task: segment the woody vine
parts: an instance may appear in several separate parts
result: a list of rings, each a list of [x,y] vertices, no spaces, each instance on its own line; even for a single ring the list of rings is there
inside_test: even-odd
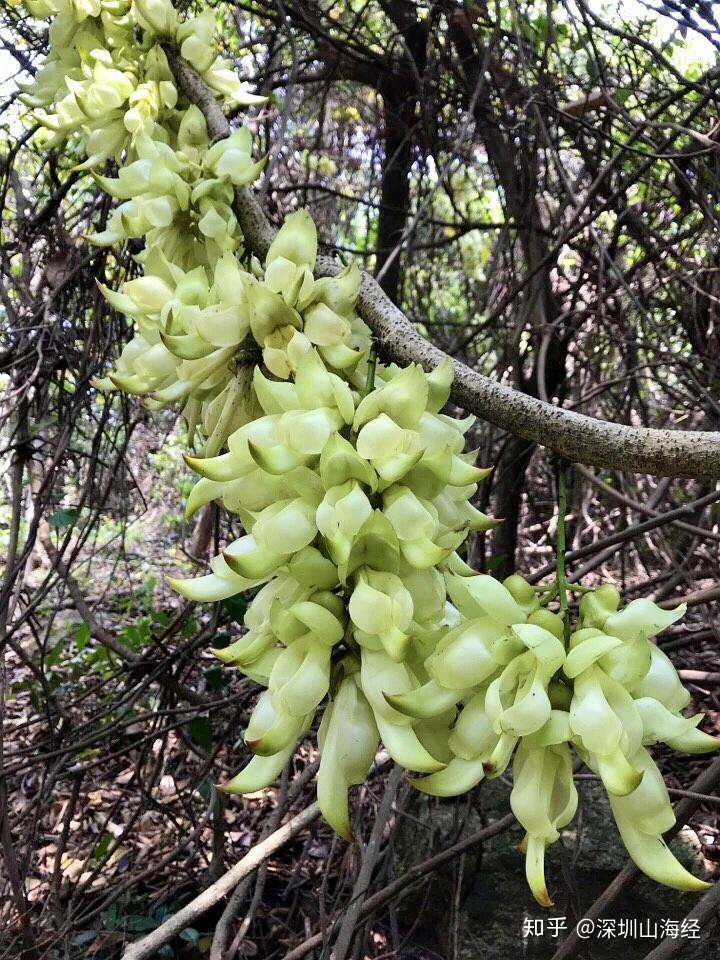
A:
[[[180,92],[167,52],[189,63],[218,102],[245,108],[260,102],[213,49],[214,12],[183,19],[168,0],[24,0],[30,15],[50,19],[51,55],[25,98],[49,147],[75,140],[87,157],[78,167],[116,202],[105,229],[87,239],[114,252],[133,239],[140,275],[116,289],[101,288],[110,304],[133,321],[136,333],[96,389],[137,395],[150,409],[173,407],[184,422],[188,466],[199,478],[186,503],[187,517],[212,501],[239,518],[246,533],[212,559],[208,576],[172,582],[180,595],[210,604],[253,589],[241,637],[215,654],[263,687],[244,736],[252,759],[222,788],[229,793],[254,792],[275,781],[321,710],[317,795],[323,814],[339,835],[351,840],[348,789],[364,780],[381,743],[420,791],[448,798],[512,770],[511,809],[525,830],[526,879],[538,903],[551,904],[544,873],[544,852],[575,815],[574,754],[602,779],[623,841],[638,867],[657,881],[679,889],[700,890],[707,886],[677,862],[662,836],[675,823],[668,792],[649,750],[658,741],[690,754],[717,750],[720,742],[699,730],[702,715],[684,716],[690,697],[654,637],[684,615],[684,604],[669,612],[642,597],[621,608],[619,592],[609,583],[594,589],[567,585],[563,564],[564,472],[559,473],[558,569],[554,581],[536,588],[516,574],[503,581],[475,573],[462,558],[467,536],[496,524],[470,502],[487,472],[464,447],[473,418],[457,419],[444,413],[454,378],[449,360],[430,370],[379,362],[370,330],[355,310],[362,276],[355,263],[344,265],[331,276],[316,276],[318,241],[311,214],[302,209],[288,217],[261,262],[247,248],[234,208],[236,190],[252,184],[263,168],[246,126],[213,143],[204,114]],[[571,617],[568,590],[578,594],[577,617]]]

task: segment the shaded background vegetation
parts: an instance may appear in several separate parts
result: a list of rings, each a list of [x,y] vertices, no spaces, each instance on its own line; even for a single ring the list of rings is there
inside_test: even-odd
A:
[[[425,334],[453,357],[535,396],[615,423],[720,430],[720,195],[720,33],[711,4],[464,2],[459,0],[252,0],[216,4],[220,42],[244,77],[273,98],[247,120],[268,163],[259,193],[274,222],[301,205],[311,208],[325,250],[359,259]],[[0,635],[5,657],[0,704],[1,956],[111,957],[223,872],[290,808],[309,802],[315,754],[308,746],[277,789],[226,804],[212,786],[244,761],[241,732],[254,696],[250,683],[217,666],[205,650],[233,637],[244,612],[241,598],[203,609],[178,602],[162,576],[203,569],[207,557],[231,535],[228,518],[210,506],[192,527],[182,522],[181,500],[192,482],[174,446],[174,421],[120,396],[98,396],[89,383],[117,355],[129,331],[98,293],[97,280],[116,286],[135,271],[131,248],[116,256],[85,244],[108,216],[109,200],[73,169],[81,155],[71,140],[61,152],[46,150],[17,97],[16,80],[32,80],[47,48],[47,27],[4,2],[1,14],[3,83],[0,107],[2,220],[0,346],[3,487],[0,538],[6,562],[0,593]],[[612,579],[629,599],[642,595],[670,605],[689,594],[690,612],[663,640],[713,727],[719,723],[717,629],[720,492],[717,483],[663,480],[574,466],[568,517],[571,579]],[[345,913],[368,848],[346,846],[317,824],[243,886],[224,914],[230,955],[313,955],[307,939]],[[546,576],[553,562],[554,465],[546,452],[481,422],[473,430],[483,461],[497,465],[479,493],[479,505],[504,520],[496,531],[473,540],[470,559],[479,571]],[[388,901],[358,924],[355,956],[456,956],[468,875],[456,863],[448,875],[447,915],[436,919],[427,891],[438,879],[429,868],[412,887],[418,906],[413,920]],[[390,809],[371,878],[377,892],[403,873],[397,837],[418,812],[383,756],[354,801],[358,836],[367,842],[378,805]],[[716,798],[697,799],[690,823],[708,869],[720,858]],[[452,826],[442,839],[449,846],[479,800],[432,806],[414,841],[422,857],[438,850],[432,823],[452,806]],[[166,956],[206,956],[215,915],[166,947]],[[669,781],[680,794],[708,762],[675,758],[664,763]],[[556,872],[555,885],[574,910],[572,870]]]

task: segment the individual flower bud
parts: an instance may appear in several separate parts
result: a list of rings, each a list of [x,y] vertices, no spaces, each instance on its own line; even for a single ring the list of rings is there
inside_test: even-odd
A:
[[[214,572],[208,575],[188,579],[168,578],[168,584],[182,596],[194,602],[216,602],[227,599],[258,585],[261,580],[251,579],[238,575],[225,564],[221,572]]]
[[[640,598],[633,601],[620,611],[608,617],[603,628],[606,632],[619,637],[624,640],[630,640],[639,635],[646,639],[653,637],[684,616],[687,608],[685,603],[672,610],[664,610],[648,599]]]
[[[315,547],[308,546],[294,555],[288,565],[288,570],[291,576],[304,586],[327,590],[335,588],[338,584],[338,576],[337,569],[333,563],[322,555]]]
[[[284,610],[291,607],[296,603],[306,599],[310,592],[308,588],[300,583],[292,576],[281,574],[260,589],[250,603],[244,617],[244,623],[249,629],[257,631],[273,629],[272,614],[278,606]]]
[[[284,258],[299,267],[307,266],[314,269],[317,253],[317,233],[315,225],[307,210],[302,209],[288,215],[273,241],[268,249],[265,262],[267,267],[278,258]]]
[[[118,159],[128,139],[124,123],[120,120],[105,123],[90,131],[85,142],[85,151],[88,159],[74,169],[78,170],[88,170],[105,162],[110,159]]]
[[[153,32],[164,37],[173,37],[177,26],[177,14],[170,0],[133,0],[139,16],[140,23]]]
[[[446,590],[443,576],[438,570],[434,569],[419,570],[408,565],[401,564],[399,574],[413,601],[413,620],[417,627],[439,623],[446,623]]]
[[[325,407],[336,407],[346,424],[352,423],[355,408],[352,392],[347,383],[335,374],[329,373],[315,350],[311,348],[299,358],[295,366],[294,378],[299,404],[306,409],[312,409],[318,406]]]
[[[215,92],[242,106],[261,104],[267,101],[266,97],[256,95],[250,92],[246,84],[242,83],[237,75],[235,68],[226,66],[228,62],[218,57],[212,66],[207,70],[203,72],[203,78]]]
[[[364,522],[352,539],[352,544],[347,560],[343,562],[339,571],[343,581],[358,568],[365,567],[374,570],[396,574],[399,570],[400,564],[399,542],[392,526],[381,510],[375,510]]]
[[[426,377],[421,367],[415,364],[411,364],[387,383],[368,394],[358,405],[353,424],[353,429],[358,430],[364,425],[384,414],[400,427],[413,430],[418,427],[427,402],[428,388]]]
[[[342,414],[336,408],[320,407],[312,410],[289,411],[280,416],[278,433],[280,441],[301,456],[315,457],[320,455],[330,437],[344,425]]]
[[[570,649],[563,667],[563,671],[568,678],[573,679],[599,661],[610,651],[623,646],[622,640],[604,633],[596,628],[589,627],[578,630],[571,634],[569,642]]]
[[[461,454],[465,445],[465,425],[470,426],[475,422],[475,417],[471,416],[464,421],[429,413],[424,411],[421,415],[418,427],[426,451],[430,454],[449,452],[453,454]]]
[[[448,357],[440,362],[426,377],[428,386],[428,396],[426,408],[430,413],[438,413],[449,400],[454,375],[453,364],[452,360]]]
[[[249,748],[254,754],[267,757],[276,754],[292,743],[296,743],[303,730],[307,728],[308,722],[307,717],[296,717],[276,708],[270,690],[265,690],[260,695],[252,712],[245,733],[245,740]]]
[[[444,712],[431,718],[418,720],[414,723],[413,728],[420,742],[431,755],[444,764],[449,764],[454,758],[448,744],[449,735],[457,716],[457,709],[454,704]]]
[[[266,508],[258,514],[252,526],[252,534],[257,543],[263,548],[283,554],[292,554],[310,544],[318,533],[315,521],[315,505],[298,498],[293,500],[280,501]]]
[[[334,276],[317,279],[307,287],[303,286],[298,298],[298,309],[302,310],[314,303],[323,303],[336,313],[342,316],[349,316],[352,312],[358,296],[361,282],[361,273],[358,266],[354,261],[344,267]]]
[[[445,713],[470,694],[470,686],[465,686],[455,689],[446,687],[432,679],[408,693],[402,694],[385,693],[386,699],[390,705],[404,714],[414,719],[423,720],[436,719]]]
[[[384,492],[383,499],[384,506],[383,512],[392,525],[400,541],[412,541],[423,537],[432,538],[438,531],[438,520],[437,513],[431,503],[421,501],[407,488],[400,485],[396,485]]]
[[[449,742],[451,749],[456,756],[468,760],[473,760],[479,758],[488,758],[497,743],[498,737],[485,710],[485,690],[481,690],[467,701],[460,712],[454,728],[449,737]]]
[[[270,785],[279,777],[287,763],[294,753],[297,745],[296,741],[291,741],[288,745],[275,754],[268,756],[253,756],[249,763],[235,776],[225,783],[217,786],[220,791],[227,794],[246,794],[255,793]]]
[[[675,668],[667,655],[655,645],[651,645],[651,660],[649,670],[641,680],[632,687],[632,694],[636,697],[651,697],[659,701],[672,713],[678,713],[687,706],[691,699],[690,694],[682,684]]]
[[[349,818],[347,793],[350,786],[364,781],[378,748],[378,732],[372,711],[363,694],[358,688],[355,677],[348,677],[342,681],[336,694],[326,708],[318,735],[321,757],[317,781],[317,797],[323,816],[338,834],[348,841],[352,840]]]
[[[545,608],[541,608],[531,613],[528,617],[528,623],[534,624],[542,627],[561,640],[564,638],[564,623],[561,617]]]
[[[350,480],[342,485],[330,488],[317,509],[316,519],[317,527],[327,544],[334,562],[338,564],[347,562],[355,536],[373,512],[370,502],[357,481]]]
[[[192,104],[183,112],[178,130],[178,149],[183,150],[189,146],[198,146],[205,147],[209,141],[206,120],[201,110],[196,105]]]
[[[503,581],[503,586],[508,590],[519,605],[528,616],[539,608],[539,604],[538,596],[533,588],[524,578],[517,574],[512,574]]]
[[[200,209],[203,214],[198,222],[198,228],[205,237],[219,240],[225,237],[228,233],[228,219],[223,215],[224,211],[222,205],[216,203],[210,200],[203,199],[200,204]]]
[[[650,668],[652,656],[652,643],[640,634],[635,637],[612,648],[599,660],[599,665],[607,675],[628,688],[641,681]]]
[[[467,792],[477,785],[483,778],[485,774],[485,765],[482,759],[465,760],[459,757],[453,757],[444,769],[424,777],[411,779],[412,785],[422,793],[443,798],[458,796]]]
[[[223,556],[231,570],[241,576],[261,582],[269,578],[287,559],[291,551],[280,553],[260,545],[252,535],[246,535],[232,542],[223,552]]]
[[[215,143],[205,154],[204,163],[205,167],[221,180],[228,180],[236,186],[246,185],[254,181],[259,175],[265,165],[266,159],[254,164],[252,157],[252,138],[249,130],[245,127],[239,127],[228,137]]]
[[[336,313],[324,304],[319,303],[308,307],[303,314],[303,331],[312,343],[320,347],[329,347],[340,344],[345,344],[350,337],[351,329],[349,321]]]
[[[272,604],[270,619],[272,628],[278,640],[286,645],[294,645],[300,640],[312,639],[329,649],[342,640],[345,630],[345,618],[343,600],[330,592],[314,591],[309,599],[301,599],[289,607],[277,600]]]
[[[453,602],[468,618],[475,619],[482,616],[490,616],[499,623],[507,626],[523,623],[526,618],[525,612],[512,595],[508,589],[489,575],[478,575],[467,577],[448,575],[446,579],[450,596]]]
[[[202,73],[209,69],[217,57],[212,45],[215,23],[213,10],[207,10],[195,18],[184,23],[178,33],[178,39],[185,35],[180,48],[181,56],[190,63],[198,72]],[[187,33],[188,29],[193,31]]]
[[[547,690],[550,679],[562,665],[565,657],[564,645],[554,635],[535,625],[521,623],[512,626],[512,633],[528,648],[528,652],[514,657],[503,670],[499,677],[490,683],[486,696],[486,709],[497,732],[520,736],[528,735],[540,729],[549,718],[552,709]]]
[[[655,698],[646,697],[635,699],[634,704],[640,715],[643,725],[643,744],[653,744],[657,742],[663,742],[676,750],[693,754],[709,752],[720,749],[720,738],[709,736],[696,728],[705,715],[699,713],[689,718],[672,713]]]
[[[513,764],[513,787],[510,797],[510,805],[516,817],[527,832],[524,843],[526,855],[526,878],[535,898],[540,905],[547,907],[553,905],[546,886],[544,871],[545,847],[559,838],[559,830],[571,820],[576,811],[578,799],[572,776],[572,763],[567,745],[537,746],[532,736],[520,742]]]
[[[599,773],[608,792],[613,795],[622,796],[629,794],[636,788],[642,777],[642,772],[633,765],[629,758],[639,748],[642,738],[642,721],[631,697],[622,686],[609,678],[596,666],[591,666],[575,679],[573,697],[570,709],[570,724],[574,734],[580,738],[580,745],[589,755],[588,761]]]
[[[633,860],[640,870],[658,882],[678,890],[699,891],[707,889],[710,885],[689,873],[678,861],[668,847],[662,835],[674,825],[675,817],[662,776],[646,750],[640,746],[631,758],[632,765],[642,772],[639,786],[626,796],[609,795],[610,805],[624,844]]]
[[[244,511],[258,512],[277,501],[291,498],[294,492],[285,478],[281,476],[272,476],[259,469],[255,469],[246,475],[220,485],[223,505],[229,512],[242,515]],[[194,498],[195,490],[193,490],[189,499]],[[213,482],[201,480],[199,484]]]
[[[362,459],[352,445],[343,437],[338,432],[329,437],[322,451],[319,464],[319,469],[323,484],[327,490],[333,487],[340,486],[350,480],[356,480],[368,487],[372,493],[377,489],[378,480],[377,475],[369,463]]]
[[[269,690],[273,705],[277,710],[295,717],[303,717],[313,711],[328,692],[330,681],[330,646],[315,638],[311,633],[285,648],[276,661],[269,679]]]
[[[607,619],[617,611],[620,601],[620,595],[618,591],[613,585],[606,583],[601,585],[596,589],[584,594],[580,601],[579,610],[582,621],[582,626],[590,627],[603,628]]]
[[[372,709],[381,738],[386,748],[395,761],[408,769],[424,773],[433,773],[444,768],[444,764],[431,755],[421,743],[411,725],[412,721],[391,706],[384,693],[400,693],[409,691],[418,683],[406,664],[393,661],[384,651],[371,651],[363,648],[360,673],[362,689]]]
[[[401,660],[410,639],[406,632],[413,615],[412,598],[398,577],[391,573],[379,572],[364,566],[358,573],[357,580],[348,605],[348,611],[355,626],[364,633],[378,637],[382,645],[390,657],[395,660]]]
[[[356,448],[359,455],[371,463],[381,479],[388,485],[401,479],[422,457],[423,451],[419,435],[416,431],[402,428],[383,412],[362,427],[357,437]]]
[[[301,320],[297,312],[288,306],[280,295],[272,292],[264,284],[253,282],[248,285],[247,296],[250,313],[250,325],[253,336],[258,343],[263,345],[267,337],[279,328],[286,327],[301,329]]]
[[[505,634],[505,629],[491,618],[487,617],[463,623],[448,632],[438,644],[434,653],[425,661],[425,670],[439,683],[450,688],[474,687],[482,683],[499,669],[499,664],[493,654],[493,644]]]
[[[195,322],[196,328],[203,339],[213,346],[218,347],[238,347],[244,340],[248,332],[249,326],[247,316],[242,304],[228,304],[212,305],[201,310]]]
[[[536,662],[530,653],[515,658],[504,668],[500,676],[492,681],[487,691],[485,704],[487,712],[497,733],[506,733],[516,737],[527,735],[540,728],[550,716],[551,705]]]
[[[270,630],[262,629],[258,631],[250,631],[244,634],[231,644],[226,647],[218,648],[211,648],[211,652],[223,663],[237,665],[243,667],[250,664],[269,650],[276,642],[276,638]]]
[[[173,289],[160,278],[153,276],[144,276],[124,283],[122,289],[123,294],[127,295],[134,303],[137,311],[149,314],[160,314],[167,301],[173,298]]]

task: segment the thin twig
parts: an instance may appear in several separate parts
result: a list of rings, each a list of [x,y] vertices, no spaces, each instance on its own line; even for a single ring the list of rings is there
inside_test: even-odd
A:
[[[350,903],[345,914],[335,945],[331,953],[331,960],[344,960],[350,948],[357,922],[360,916],[372,875],[381,851],[382,836],[389,818],[396,795],[404,774],[404,769],[396,764],[387,781],[385,791],[375,819],[369,840],[363,851],[361,866],[351,896]]]
[[[360,918],[364,918],[394,899],[401,899],[409,893],[412,886],[426,875],[435,871],[462,854],[467,849],[507,830],[516,822],[513,814],[507,814],[505,817],[474,833],[443,851],[408,869],[404,874],[371,896],[367,898],[360,912]],[[285,955],[284,960],[300,960],[322,944],[325,931],[321,931],[309,938]],[[333,927],[340,922],[336,921]]]
[[[265,840],[255,846],[233,867],[220,879],[144,938],[128,946],[123,955],[123,960],[143,960],[154,955],[161,947],[193,923],[226,896],[238,883],[255,870],[270,856],[290,841],[317,818],[321,810],[316,801],[281,827]]]

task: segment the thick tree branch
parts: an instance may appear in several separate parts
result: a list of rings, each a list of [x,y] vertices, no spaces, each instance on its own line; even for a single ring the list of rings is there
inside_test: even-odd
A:
[[[603,421],[554,406],[486,377],[455,359],[452,399],[459,406],[507,431],[550,448],[565,459],[590,465],[660,476],[720,479],[720,433],[638,428]],[[401,364],[417,363],[430,371],[446,358],[445,354],[423,337],[370,276],[364,274],[357,309],[376,335],[381,356]],[[212,139],[221,139],[230,133],[228,121],[204,82],[176,51],[168,48],[166,52],[182,92],[203,111]],[[275,233],[251,192],[245,188],[237,193],[236,213],[249,247],[262,260]],[[320,256],[316,272],[327,277],[341,269],[334,260]]]

